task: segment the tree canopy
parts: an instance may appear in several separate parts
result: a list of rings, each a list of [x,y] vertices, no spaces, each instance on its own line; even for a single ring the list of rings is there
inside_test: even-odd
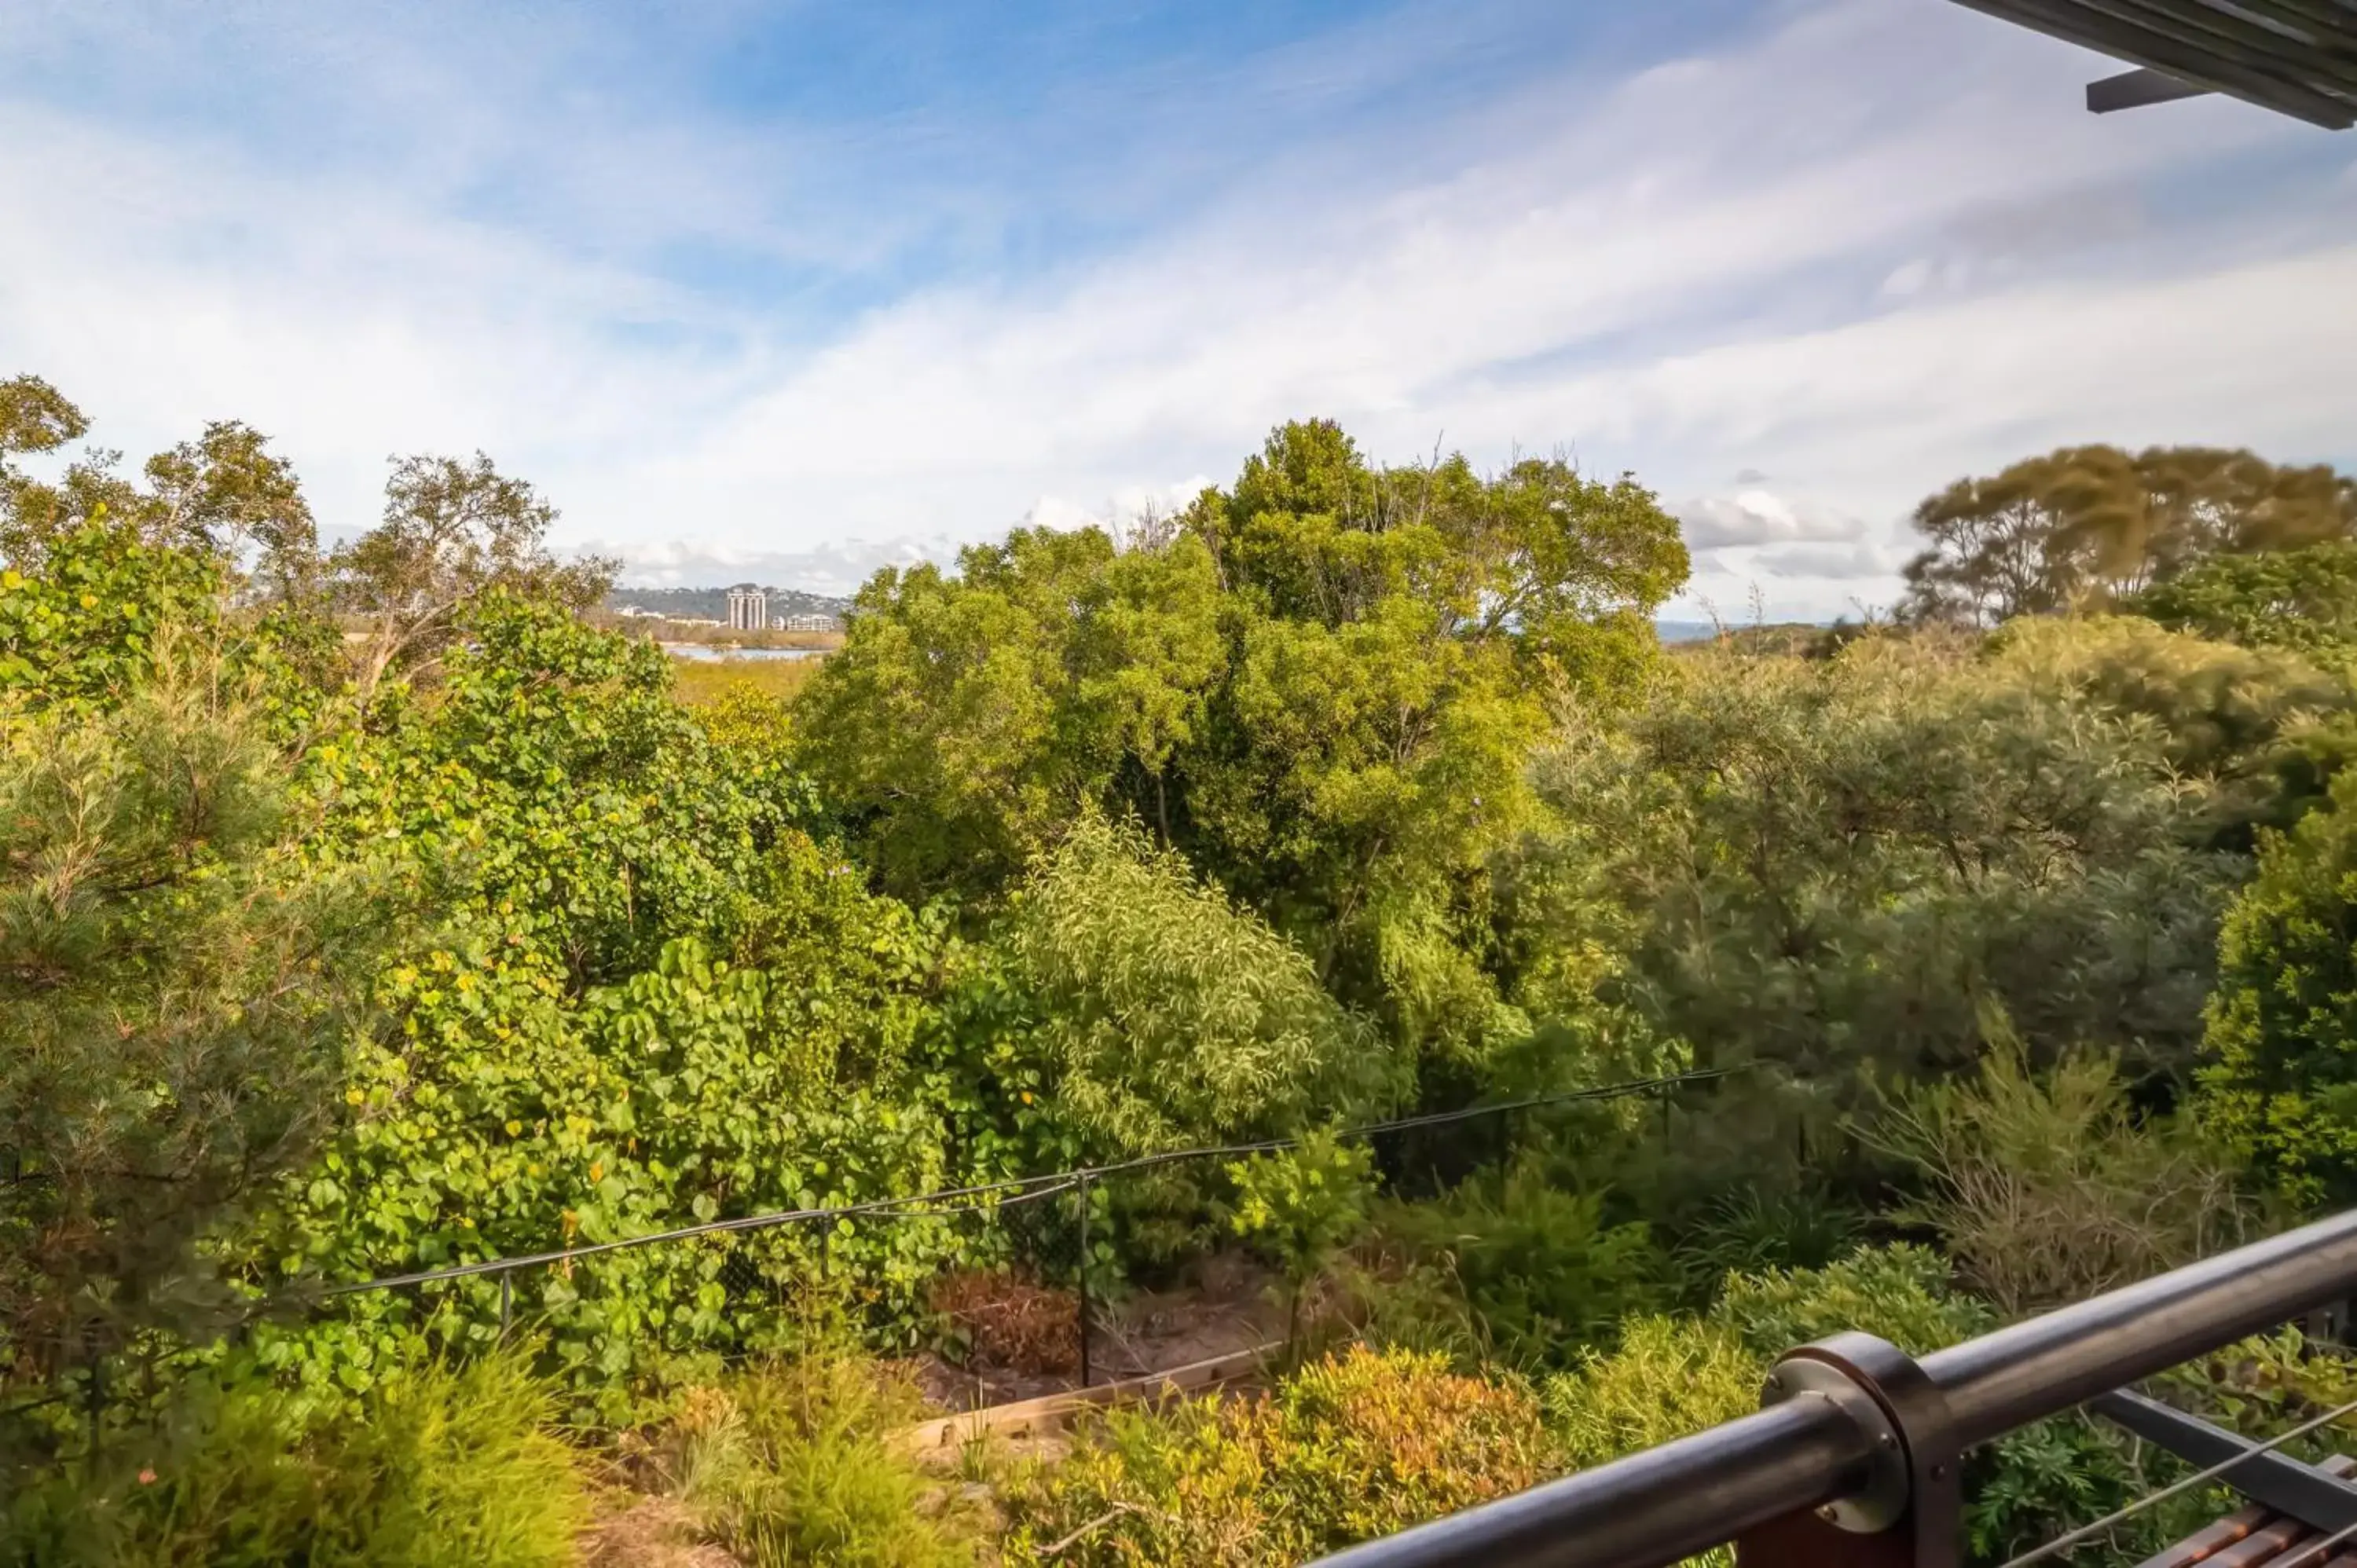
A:
[[[2069,447],[2014,464],[1993,476],[1963,479],[1921,503],[1912,521],[1929,543],[1907,566],[1910,615],[1986,628],[2018,616],[2104,607],[2214,556],[2287,550],[2345,537],[2357,529],[2357,481],[2325,466],[2279,467],[2245,451],[2199,447],[2153,447],[2133,454],[2109,445]]]

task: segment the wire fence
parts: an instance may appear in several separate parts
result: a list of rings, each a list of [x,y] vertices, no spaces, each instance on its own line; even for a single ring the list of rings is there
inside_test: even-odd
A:
[[[871,1294],[896,1287],[911,1294],[950,1260],[1015,1266],[1074,1289],[1077,1372],[1085,1385],[1099,1372],[1094,1326],[1113,1240],[1172,1253],[1200,1236],[1201,1193],[1170,1178],[1211,1162],[1239,1160],[1296,1147],[1298,1138],[1279,1137],[1157,1152],[1135,1158],[853,1203],[772,1211],[510,1256],[488,1258],[330,1285],[317,1293],[324,1299],[410,1295],[414,1303],[384,1315],[414,1324],[442,1319],[440,1340],[480,1339],[497,1314],[495,1337],[504,1338],[525,1320],[541,1327],[593,1318],[604,1331],[627,1330],[648,1300],[692,1301],[687,1323],[642,1324],[651,1337],[701,1337],[750,1352],[789,1342],[825,1300],[860,1290],[846,1275],[855,1270]],[[1511,1148],[1518,1118],[1579,1102],[1656,1097],[1666,1122],[1677,1094],[1742,1070],[1739,1067],[1699,1069],[1337,1129],[1338,1138],[1390,1147],[1394,1170],[1409,1159],[1401,1139],[1493,1118],[1501,1127],[1491,1152]],[[518,1281],[536,1275],[529,1301]]]
[[[86,1428],[85,1452],[96,1454],[103,1428],[141,1422],[161,1411],[175,1380],[233,1344],[300,1339],[299,1358],[331,1377],[369,1376],[395,1346],[464,1358],[528,1336],[579,1391],[620,1386],[673,1354],[716,1354],[725,1359],[799,1351],[839,1333],[846,1321],[915,1349],[943,1327],[927,1293],[959,1273],[1032,1283],[1031,1304],[1054,1313],[1051,1345],[1030,1339],[1039,1372],[1082,1383],[1155,1371],[1126,1341],[1106,1345],[1108,1292],[1133,1264],[1170,1268],[1218,1248],[1217,1208],[1225,1189],[1213,1165],[1296,1147],[1298,1138],[1277,1137],[1169,1150],[1122,1160],[859,1201],[765,1212],[337,1283],[301,1281],[257,1294],[230,1314],[216,1342],[146,1334],[108,1349],[60,1347],[44,1390],[0,1410],[0,1420],[33,1419]],[[1437,1186],[1480,1165],[1504,1161],[1532,1118],[1583,1102],[1658,1100],[1664,1139],[1679,1099],[1744,1069],[1749,1065],[1668,1074],[1338,1129],[1335,1137],[1369,1144],[1386,1180]],[[1486,1121],[1496,1134],[1469,1143],[1451,1130]]]

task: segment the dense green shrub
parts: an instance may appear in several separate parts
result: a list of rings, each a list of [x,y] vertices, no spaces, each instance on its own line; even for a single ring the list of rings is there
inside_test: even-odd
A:
[[[2207,1047],[2213,1059],[2202,1074],[2206,1112],[2264,1176],[2300,1201],[2345,1201],[2357,1191],[2357,774],[2343,773],[2331,786],[2331,804],[2263,844],[2258,874],[2235,900],[2222,939],[2219,985],[2209,1004]]]
[[[1929,1248],[1901,1243],[1885,1247],[1862,1247],[1826,1267],[1813,1270],[1772,1270],[1728,1276],[1712,1315],[1756,1355],[1771,1359],[1794,1347],[1844,1329],[1870,1333],[1918,1355],[1961,1341],[1995,1326],[1996,1316],[1986,1305],[1954,1292],[1948,1262]]]
[[[1237,908],[1215,886],[1200,885],[1179,855],[1155,850],[1143,833],[1089,816],[1036,863],[1016,908],[1011,940],[1030,981],[1054,1077],[1043,1087],[1091,1151],[1119,1157],[1200,1143],[1298,1133],[1316,1116],[1333,1116],[1372,1106],[1385,1087],[1384,1055],[1367,1026],[1327,994],[1308,957],[1250,912]]]
[[[372,1025],[369,982],[391,915],[365,868],[306,866],[299,846],[319,818],[270,735],[261,680],[198,632],[169,624],[141,635],[136,685],[74,698],[0,691],[0,1368],[52,1375],[113,1354],[143,1330],[201,1334],[222,1322],[229,1302],[198,1245],[207,1233],[239,1219],[331,1127],[345,1048]]]
[[[950,1186],[949,1083],[927,1057],[928,989],[945,957],[940,928],[866,890],[855,867],[807,832],[808,793],[781,766],[735,769],[671,696],[661,652],[535,606],[494,596],[480,607],[429,700],[390,687],[369,730],[318,748],[312,760],[335,805],[311,852],[322,865],[379,867],[441,912],[435,929],[379,971],[375,993],[395,1025],[389,1043],[355,1049],[344,1069],[350,1122],[244,1247],[255,1282],[345,1280],[616,1239],[708,1219],[898,1195]],[[610,1391],[671,1352],[788,1342],[791,1317],[731,1297],[721,1271],[760,1276],[767,1302],[815,1278],[820,1236],[798,1228],[710,1244],[623,1252],[517,1277],[518,1307],[586,1389]],[[416,1342],[486,1342],[500,1321],[495,1281],[448,1291],[346,1296],[320,1322],[269,1344],[286,1363],[359,1387],[377,1359]],[[923,1218],[851,1230],[828,1240],[835,1266],[888,1317],[907,1318],[928,1276],[963,1248],[949,1220]]]
[[[1524,1164],[1501,1176],[1477,1176],[1436,1201],[1386,1206],[1379,1221],[1384,1232],[1428,1260],[1446,1260],[1477,1318],[1489,1351],[1506,1365],[1531,1369],[1566,1363],[1590,1345],[1610,1340],[1624,1316],[1660,1305],[1667,1268],[1643,1224],[1607,1222],[1601,1195],[1573,1192],[1549,1184],[1535,1167]]]
[[[554,1412],[552,1391],[515,1355],[483,1357],[460,1369],[436,1362],[405,1367],[344,1414],[322,1417],[316,1405],[263,1381],[198,1380],[182,1392],[152,1445],[121,1438],[94,1476],[52,1473],[0,1506],[0,1561],[52,1568],[161,1568],[198,1562],[224,1568],[269,1568],[297,1562],[321,1568],[442,1568],[457,1562],[490,1568],[556,1568],[575,1561],[576,1534],[588,1518],[588,1488],[573,1451],[544,1430]]]
[[[1008,1563],[1054,1562],[1107,1568],[1182,1563],[1237,1568],[1294,1563],[1533,1485],[1549,1472],[1554,1457],[1534,1402],[1522,1387],[1452,1374],[1442,1357],[1355,1348],[1296,1372],[1265,1400],[1185,1403],[1167,1411],[1111,1413],[1058,1466],[1023,1471],[1005,1489],[1010,1526],[1004,1545]]]
[[[1674,1260],[1687,1274],[1703,1273],[1713,1287],[1726,1273],[1775,1268],[1822,1268],[1856,1245],[1867,1217],[1857,1208],[1813,1184],[1781,1191],[1754,1186],[1720,1195],[1677,1244]]]
[[[1602,857],[1606,885],[1631,913],[1631,954],[1607,987],[1668,1035],[1692,1042],[1708,1064],[1771,1058],[1806,1077],[1854,1080],[1862,1064],[1912,1077],[1953,1071],[1977,1056],[1984,1004],[2001,1003],[2039,1060],[2078,1043],[2115,1047],[2140,1065],[2190,1061],[2219,911],[2242,863],[2211,843],[2219,825],[2206,785],[2185,777],[2162,725],[2047,672],[2054,653],[2038,639],[1983,660],[1976,646],[1874,637],[1821,663],[1704,652],[1681,661],[1676,685],[1626,725],[1577,730],[1541,766],[1541,792],[1571,829],[1534,835],[1520,854],[1542,869],[1553,859]],[[1594,921],[1581,919],[1560,940],[1590,940]]]
[[[1759,1407],[1762,1362],[1736,1335],[1719,1325],[1645,1316],[1625,1322],[1614,1348],[1583,1350],[1576,1369],[1547,1379],[1543,1398],[1548,1420],[1572,1466],[1588,1467],[1749,1412]]]
[[[2238,1167],[2190,1113],[2137,1115],[2114,1058],[2068,1052],[2044,1075],[2030,1072],[2018,1042],[1994,1019],[1990,1047],[1975,1075],[1896,1090],[1875,1137],[1918,1165],[1929,1188],[1900,1212],[1936,1230],[1964,1281],[2010,1316],[2057,1306],[2184,1264],[2240,1241],[2252,1217],[2237,1186]]]

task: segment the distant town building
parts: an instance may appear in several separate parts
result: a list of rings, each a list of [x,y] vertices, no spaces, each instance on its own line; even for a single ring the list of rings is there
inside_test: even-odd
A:
[[[799,614],[771,618],[770,629],[790,632],[807,632],[828,633],[839,631],[841,628],[839,620],[834,616],[823,614]]]
[[[730,588],[727,596],[727,623],[731,629],[758,631],[769,628],[766,591],[755,586],[745,585]]]

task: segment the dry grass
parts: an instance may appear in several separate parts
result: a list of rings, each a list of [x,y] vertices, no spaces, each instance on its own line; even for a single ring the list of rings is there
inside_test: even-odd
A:
[[[1049,1288],[1006,1272],[963,1271],[945,1275],[931,1287],[929,1303],[965,1339],[970,1359],[976,1364],[1032,1374],[1068,1373],[1077,1370],[1078,1301],[1071,1291]]]
[[[2234,1165],[2190,1121],[2139,1120],[2113,1058],[2092,1053],[2067,1054],[2048,1074],[2032,1074],[2019,1041],[1997,1024],[1977,1077],[1899,1089],[1871,1136],[1878,1145],[1913,1160],[1931,1181],[1931,1190],[1900,1214],[1935,1227],[1966,1282],[2011,1317],[2072,1301],[2180,1265],[2244,1240],[2255,1216],[2236,1187]]]
[[[674,659],[675,689],[680,702],[694,706],[706,705],[732,688],[743,687],[769,697],[791,699],[812,679],[821,660],[812,658],[791,660],[748,660],[729,659],[714,661]]]

